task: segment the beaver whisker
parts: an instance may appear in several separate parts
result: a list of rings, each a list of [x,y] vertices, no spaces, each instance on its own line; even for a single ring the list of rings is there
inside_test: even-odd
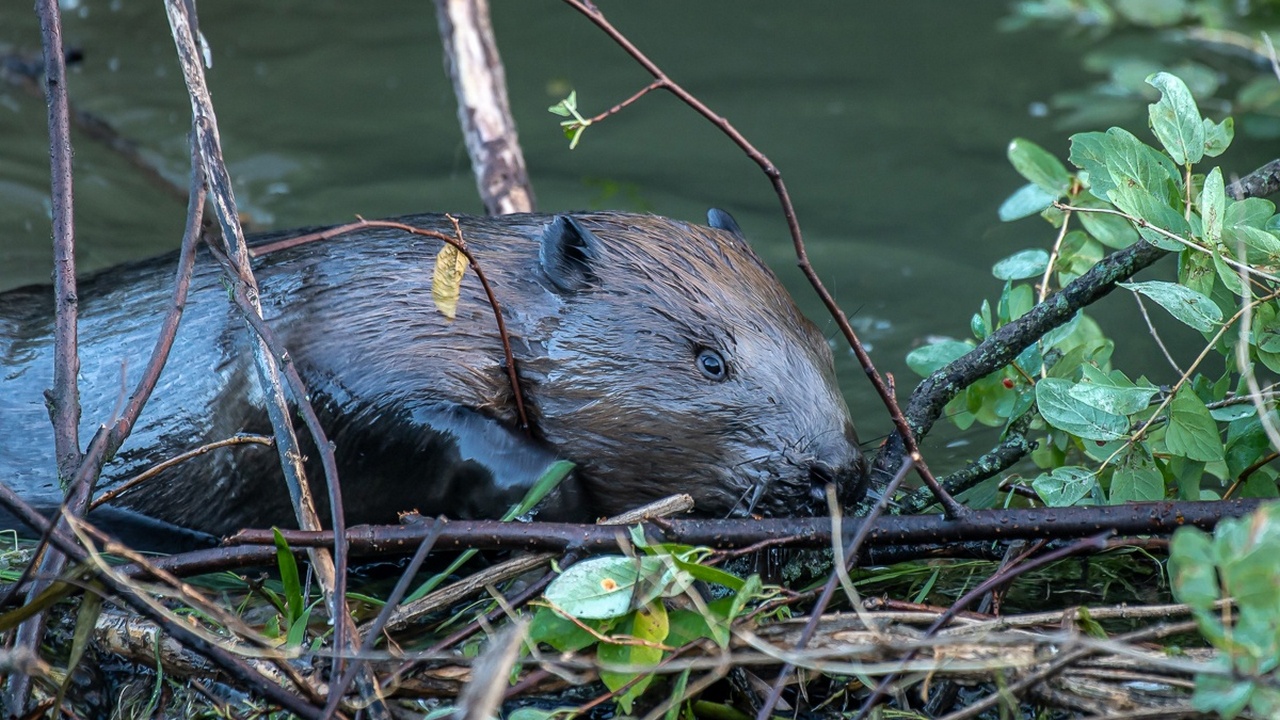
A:
[[[735,506],[741,505],[745,499],[747,501],[744,514],[749,515],[754,514],[757,507],[763,498],[767,490],[768,485],[765,480],[761,479],[754,482],[739,499]],[[750,495],[749,499],[747,496],[748,492]]]

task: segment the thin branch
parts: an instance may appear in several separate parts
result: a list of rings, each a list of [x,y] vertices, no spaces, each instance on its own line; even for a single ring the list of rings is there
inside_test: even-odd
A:
[[[895,476],[886,487],[880,499],[870,512],[842,554],[836,554],[834,567],[814,607],[809,614],[809,619],[792,648],[795,653],[805,649],[815,633],[821,617],[826,611],[842,578],[847,582],[847,569],[855,566],[861,548],[867,537],[872,524],[886,509],[889,501],[910,469],[911,462],[909,458],[899,469]],[[769,694],[757,713],[757,720],[768,720],[779,702],[788,677],[794,672],[795,666],[787,661],[778,672]]]
[[[36,9],[41,25],[49,131],[53,237],[55,313],[53,388],[45,393],[53,426],[57,473],[70,498],[81,489],[77,486],[67,487],[80,464],[81,456],[78,429],[81,413],[77,378],[79,367],[77,344],[78,305],[74,248],[73,177],[65,60],[59,7],[56,0],[37,0]],[[18,669],[11,675],[5,701],[9,716],[25,716],[31,688],[29,675]],[[41,613],[19,627],[14,643],[37,656],[44,632],[46,615]],[[40,568],[28,598],[32,599],[45,588],[45,578],[59,575],[66,561],[62,553],[50,548],[39,562]]]
[[[519,379],[517,366],[501,306],[482,268],[467,246],[459,225],[453,217],[446,215],[453,222],[456,234],[452,237],[440,232],[392,221],[359,219],[355,222],[277,241],[257,246],[250,250],[252,257],[259,257],[312,242],[333,238],[352,231],[371,227],[397,229],[412,234],[439,240],[457,249],[469,262],[483,288],[494,315],[495,323],[503,348],[508,378],[520,426],[527,433],[530,429]]]
[[[211,192],[212,204],[226,244],[226,254],[237,273],[238,294],[243,294],[251,310],[246,315],[261,319],[256,282],[249,267],[248,256],[230,179],[222,155],[215,115],[194,36],[196,32],[194,13],[183,0],[166,0],[165,7],[192,108],[198,145]],[[300,527],[314,529],[321,526],[302,463],[303,457],[293,428],[276,358],[260,331],[251,343],[266,407],[277,441],[277,449]],[[319,549],[312,553],[312,563],[325,594],[329,612],[334,624],[334,644],[338,652],[334,659],[334,673],[341,673],[342,652],[359,648],[354,623],[346,604],[346,547],[337,534],[332,555]],[[326,461],[325,467],[332,525],[340,534],[345,527],[343,503],[335,465]],[[379,717],[385,712],[370,676],[362,676],[357,684],[362,696]],[[318,426],[307,421],[319,448],[325,448],[328,444]],[[304,393],[296,398],[298,406],[309,403]]]
[[[116,499],[125,492],[155,477],[165,470],[220,448],[244,444],[258,444],[270,446],[274,445],[274,439],[268,436],[249,434],[239,434],[234,436],[202,445],[155,464],[109,491],[101,494],[94,499],[90,505],[91,510]]]
[[[949,516],[960,517],[968,510],[944,491],[930,472],[917,444],[916,439],[893,394],[876,368],[842,310],[823,284],[809,261],[795,210],[780,171],[766,156],[752,145],[728,120],[714,112],[697,98],[671,79],[629,40],[608,22],[599,8],[583,0],[564,0],[568,5],[589,19],[650,74],[656,80],[645,92],[657,85],[668,91],[719,129],[755,163],[769,179],[779,200],[793,243],[798,265],[842,332],[887,409],[906,450],[899,455],[910,457],[919,476],[935,493]]]
[[[884,516],[870,523],[861,517],[843,517],[841,535],[852,537],[866,524],[871,524],[865,545],[878,546],[989,540],[1040,539],[1073,539],[1089,536],[1105,528],[1122,535],[1168,534],[1185,525],[1211,529],[1221,518],[1242,516],[1257,509],[1264,500],[1250,498],[1227,501],[1171,501],[1132,503],[1120,505],[973,510],[965,518],[951,519],[936,515]],[[711,549],[735,548],[764,540],[776,541],[774,547],[831,547],[831,520],[823,518],[684,519],[647,523],[642,526],[652,542],[705,546]],[[575,547],[585,552],[617,550],[617,527],[547,522],[509,523],[487,520],[451,521],[441,532],[440,544],[481,549],[515,549],[561,552]],[[422,539],[427,529],[417,526],[360,526],[347,529],[346,537],[352,551],[360,554],[397,552]],[[333,544],[333,531],[279,530],[291,547],[318,547]],[[274,547],[274,530],[244,530],[224,540],[224,544]]]
[[[1143,301],[1140,293],[1134,293],[1133,296],[1147,327],[1149,333],[1167,361],[1177,374],[1181,376],[1186,374],[1177,363],[1163,342],[1151,319]]]
[[[320,716],[318,709],[263,676],[234,654],[209,641],[180,622],[172,622],[144,600],[136,595],[119,578],[107,573],[97,573],[99,577],[121,601],[163,627],[183,645],[208,658],[224,670],[230,676],[270,701],[299,716],[319,720]],[[16,517],[38,532],[45,532],[52,524],[28,505],[4,484],[0,482],[0,503]],[[77,563],[88,559],[89,553],[62,533],[53,531],[50,535],[50,543]]]

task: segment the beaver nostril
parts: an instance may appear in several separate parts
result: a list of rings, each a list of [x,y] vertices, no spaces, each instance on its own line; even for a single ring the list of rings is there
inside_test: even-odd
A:
[[[809,465],[810,488],[809,493],[811,498],[816,504],[825,502],[827,486],[836,484],[836,474],[830,466],[820,462],[816,462]]]

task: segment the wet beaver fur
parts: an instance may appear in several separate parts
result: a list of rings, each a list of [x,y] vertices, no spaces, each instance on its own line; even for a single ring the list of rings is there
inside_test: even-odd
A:
[[[709,516],[807,514],[825,511],[824,486],[835,482],[846,505],[863,494],[866,472],[849,413],[837,386],[829,344],[747,245],[731,217],[713,209],[709,228],[649,215],[606,213],[460,218],[462,232],[503,306],[531,424],[529,433],[519,430],[493,314],[473,273],[466,274],[456,320],[446,321],[432,302],[429,283],[439,241],[376,227],[267,254],[254,262],[265,315],[294,359],[337,454],[348,523],[394,522],[399,510],[468,518],[501,515],[559,457],[578,464],[575,473],[540,507],[539,519],[589,520],[681,491],[693,495],[698,513]],[[228,301],[215,262],[199,261],[172,356],[133,434],[104,470],[101,488],[110,488],[164,458],[244,431],[270,434],[244,322]],[[47,286],[0,293],[0,479],[46,507],[61,499],[54,471],[52,433],[42,392],[52,385],[53,297]],[[112,268],[79,283],[82,439],[108,418],[145,365],[173,283],[171,257]],[[293,525],[293,515],[273,448],[243,444],[194,459],[123,495],[118,504],[166,523],[219,535],[246,526]],[[399,221],[452,235],[452,225],[443,215],[418,215]],[[259,244],[299,232],[257,238]]]

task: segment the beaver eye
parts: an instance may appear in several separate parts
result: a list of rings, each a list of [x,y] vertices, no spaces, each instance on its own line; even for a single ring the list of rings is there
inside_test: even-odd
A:
[[[721,354],[715,350],[708,348],[703,348],[697,353],[696,361],[697,367],[704,376],[711,380],[722,381],[728,377],[728,366]]]

